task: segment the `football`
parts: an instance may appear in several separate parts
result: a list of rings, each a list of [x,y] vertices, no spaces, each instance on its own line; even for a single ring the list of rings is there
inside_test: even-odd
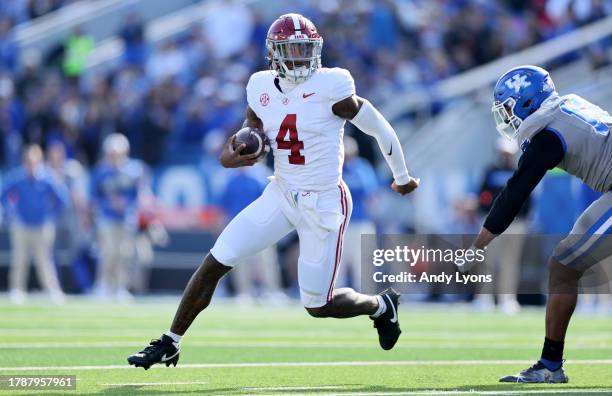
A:
[[[239,130],[235,135],[235,139],[233,143],[233,148],[237,149],[240,145],[245,144],[246,146],[240,154],[258,154],[258,156],[264,156],[269,150],[269,142],[265,134],[257,128],[246,127]]]

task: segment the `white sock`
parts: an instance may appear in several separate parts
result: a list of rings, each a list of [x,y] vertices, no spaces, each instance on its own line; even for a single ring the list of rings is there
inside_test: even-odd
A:
[[[378,301],[378,308],[376,312],[372,315],[371,314],[371,318],[378,318],[381,314],[385,312],[387,308],[387,306],[384,300],[381,295],[376,295],[376,297]]]
[[[165,333],[164,334],[173,339],[174,342],[179,343],[181,342],[182,336],[181,336],[170,331],[168,331]]]

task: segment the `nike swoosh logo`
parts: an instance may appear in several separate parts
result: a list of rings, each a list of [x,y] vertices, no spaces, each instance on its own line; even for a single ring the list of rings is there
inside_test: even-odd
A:
[[[165,362],[173,358],[179,354],[180,352],[180,350],[176,350],[178,351],[173,355],[169,357],[165,356],[167,355],[165,353],[161,358],[161,362]]]
[[[316,93],[312,92],[314,93],[308,93],[310,94],[303,93],[303,97],[304,99],[309,97],[310,96],[314,95]]]
[[[393,147],[392,144],[388,153],[389,157],[390,156],[392,155],[392,151]]]
[[[394,305],[392,301],[388,295],[384,296],[387,298],[389,306],[392,308],[393,312],[393,317],[390,319],[391,323],[397,323],[397,313]]]

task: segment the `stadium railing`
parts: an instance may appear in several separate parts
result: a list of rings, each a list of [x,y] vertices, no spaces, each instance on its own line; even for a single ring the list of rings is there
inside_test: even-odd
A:
[[[410,91],[399,97],[394,98],[381,106],[382,110],[386,117],[392,121],[400,118],[403,114],[429,106],[435,101],[446,101],[475,92],[494,83],[501,74],[512,67],[522,64],[545,64],[559,57],[585,47],[590,44],[608,37],[612,35],[612,15],[601,20],[543,42],[536,45],[457,75],[444,79],[427,91]]]
[[[137,13],[144,21],[148,21],[182,8],[192,4],[198,0],[99,0],[97,1],[85,1],[75,2],[43,16],[15,26],[14,32],[17,45],[23,50],[33,48],[44,53],[62,41],[70,31],[80,26],[98,42],[116,34],[123,22],[123,18],[131,12]]]

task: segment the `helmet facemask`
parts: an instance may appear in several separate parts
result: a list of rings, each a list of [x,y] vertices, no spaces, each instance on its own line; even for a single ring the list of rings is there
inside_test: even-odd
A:
[[[284,78],[290,82],[297,83],[303,82],[311,76],[317,68],[321,67],[321,53],[323,41],[322,38],[311,39],[307,38],[299,39],[294,38],[286,40],[267,40],[266,44],[268,51],[268,58],[272,69],[277,71],[280,78]]]
[[[519,117],[514,114],[514,108],[516,104],[516,99],[510,97],[502,102],[498,101],[495,101],[491,109],[493,114],[497,130],[501,135],[510,140],[514,140],[518,135],[518,131],[522,121]]]

